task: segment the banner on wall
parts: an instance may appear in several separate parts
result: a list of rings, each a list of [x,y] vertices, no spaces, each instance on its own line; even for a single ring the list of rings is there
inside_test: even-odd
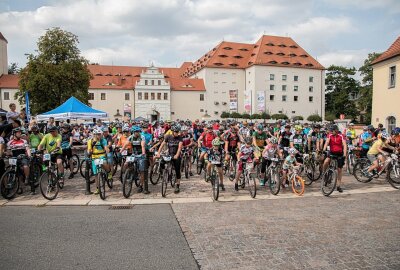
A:
[[[246,113],[251,113],[251,106],[252,108],[251,99],[252,98],[251,95],[252,95],[251,90],[249,90],[244,92],[244,109]]]
[[[237,102],[238,104],[237,97],[237,90],[229,90],[229,99],[230,103],[229,107],[231,111],[237,111],[238,107]]]
[[[124,116],[130,119],[128,120],[131,120],[131,104],[124,104]]]
[[[258,112],[262,112],[265,111],[265,92],[263,91],[257,91],[257,110]]]

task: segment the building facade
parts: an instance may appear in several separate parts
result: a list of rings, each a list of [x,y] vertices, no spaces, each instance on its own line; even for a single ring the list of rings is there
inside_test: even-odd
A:
[[[392,44],[388,50],[386,51],[372,63],[373,71],[373,87],[372,110],[372,115],[371,119],[372,125],[376,126],[381,122],[390,133],[394,127],[399,126],[400,120],[400,111],[399,107],[400,93],[400,76],[398,75],[400,67],[400,37],[398,37],[396,41]]]

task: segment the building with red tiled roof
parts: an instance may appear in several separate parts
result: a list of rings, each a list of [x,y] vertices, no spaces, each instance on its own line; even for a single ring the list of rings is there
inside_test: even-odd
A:
[[[0,76],[3,74],[7,74],[8,72],[8,65],[7,48],[7,44],[8,42],[1,32],[0,33]]]
[[[400,126],[400,112],[399,108],[400,92],[400,78],[399,74],[400,66],[400,35],[390,47],[372,62],[373,72],[373,86],[372,109],[371,125],[377,126],[381,122],[390,133],[395,127]]]
[[[218,117],[223,111],[233,112],[231,111],[246,112],[252,114],[266,111],[271,114],[284,113],[289,117],[302,116],[306,119],[310,115],[316,113],[324,117],[324,67],[290,37],[284,37],[263,35],[256,43],[252,44],[223,41],[190,65],[185,68],[182,75],[188,78],[203,78],[207,91],[204,98],[204,109],[213,117]]]

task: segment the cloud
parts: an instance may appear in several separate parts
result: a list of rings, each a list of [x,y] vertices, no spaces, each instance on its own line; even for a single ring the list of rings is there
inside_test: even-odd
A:
[[[318,61],[327,68],[331,65],[334,65],[350,67],[356,67],[357,69],[362,66],[364,61],[372,50],[363,49],[361,50],[350,50],[336,51],[323,54],[318,56]]]
[[[354,8],[361,10],[374,9],[386,9],[391,13],[400,13],[400,1],[396,0],[350,0],[352,1],[346,0],[325,0],[324,2],[343,9]]]

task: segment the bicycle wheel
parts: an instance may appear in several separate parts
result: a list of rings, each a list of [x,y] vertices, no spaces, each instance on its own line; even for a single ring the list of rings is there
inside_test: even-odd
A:
[[[280,182],[279,174],[277,170],[275,169],[270,171],[269,187],[271,194],[276,195],[279,193],[281,185]]]
[[[300,176],[296,176],[293,180],[292,178],[292,190],[295,194],[299,196],[303,195],[305,188],[304,181]]]
[[[337,176],[336,172],[330,169],[328,169],[322,177],[321,186],[321,190],[324,196],[328,196],[335,190],[337,181]]]
[[[161,187],[161,193],[162,197],[166,197],[166,190],[167,190],[169,174],[167,170],[164,170],[163,175],[163,177]]]
[[[35,162],[31,164],[30,169],[30,181],[34,188],[37,188],[39,185],[40,176],[42,175],[42,168],[40,164],[36,162]]]
[[[191,161],[193,165],[195,162],[196,162],[198,149],[196,147],[193,151],[192,155],[191,156]]]
[[[256,178],[249,173],[246,178],[246,183],[249,189],[250,196],[253,198],[257,197],[256,196]]]
[[[240,175],[238,183],[239,187],[242,187],[240,188],[244,189],[246,185],[245,180],[244,173],[243,171],[241,175]]]
[[[156,162],[153,167],[153,168],[150,172],[150,178],[149,176],[150,181],[153,185],[157,185],[160,179],[161,174],[160,173],[160,163],[158,162]]]
[[[232,181],[235,179],[236,173],[236,164],[237,164],[236,160],[231,160],[229,171],[229,180]]]
[[[1,178],[0,188],[1,192],[1,194],[5,199],[9,200],[15,197],[16,194],[19,188],[19,180],[16,176],[15,172],[10,170],[11,171],[6,171]]]
[[[106,179],[107,185],[109,188],[110,189],[114,188],[113,187],[113,178],[111,177],[109,180],[108,173],[106,173]],[[112,173],[110,174],[112,175]]]
[[[114,154],[113,158],[112,173],[113,177],[115,175],[118,169],[118,162],[119,164],[118,159]]]
[[[43,197],[49,200],[54,200],[57,196],[59,191],[59,187],[57,183],[57,176],[52,172],[46,172],[44,173],[43,173],[40,179],[40,190]]]
[[[219,194],[220,182],[219,175],[215,174],[215,171],[212,175],[212,181],[211,179],[212,186],[212,190],[213,200],[216,201],[218,200]]]
[[[175,170],[176,169],[172,168],[172,172],[170,176],[170,181],[171,187],[173,187],[174,189],[176,182],[176,177]]]
[[[184,166],[185,178],[188,179],[189,177],[189,161],[190,163],[189,157],[185,157]]]
[[[140,180],[139,173],[136,168],[132,170],[134,170],[133,178],[135,183],[135,186],[138,187],[140,186]]]
[[[370,165],[370,162],[365,160],[359,160],[355,165],[353,170],[353,174],[357,181],[364,183],[366,183],[370,182],[373,178],[367,174],[367,171]]]
[[[400,165],[398,164],[393,165],[395,166],[390,166],[390,168],[387,168],[387,179],[389,183],[392,187],[396,189],[400,189]]]
[[[102,171],[98,173],[97,178],[98,176],[99,190],[99,194],[101,199],[104,200],[106,199],[106,182],[107,176],[105,172]]]
[[[304,179],[305,183],[306,186],[311,185],[314,180],[315,168],[315,166],[313,162],[307,162],[305,166],[305,173],[307,177]]]
[[[204,160],[200,160],[198,157],[196,165],[197,170],[197,174],[200,175],[203,168],[203,166]]]
[[[80,166],[80,173],[85,180],[86,178],[86,172],[87,174],[87,178],[88,176],[90,180],[90,184],[96,183],[95,182],[95,177],[93,173],[91,164],[88,163],[91,161],[82,160]],[[86,165],[90,164],[89,165],[89,166]]]
[[[132,190],[133,174],[132,170],[128,168],[125,172],[123,178],[123,195],[125,198],[129,198],[131,194]]]
[[[318,161],[314,161],[314,172],[313,181],[316,181],[321,177],[322,173],[322,169],[319,159]]]
[[[72,173],[77,174],[80,168],[79,169],[80,165],[80,160],[78,155],[74,154],[75,155],[72,155],[70,162],[72,162],[73,168],[73,169]]]

